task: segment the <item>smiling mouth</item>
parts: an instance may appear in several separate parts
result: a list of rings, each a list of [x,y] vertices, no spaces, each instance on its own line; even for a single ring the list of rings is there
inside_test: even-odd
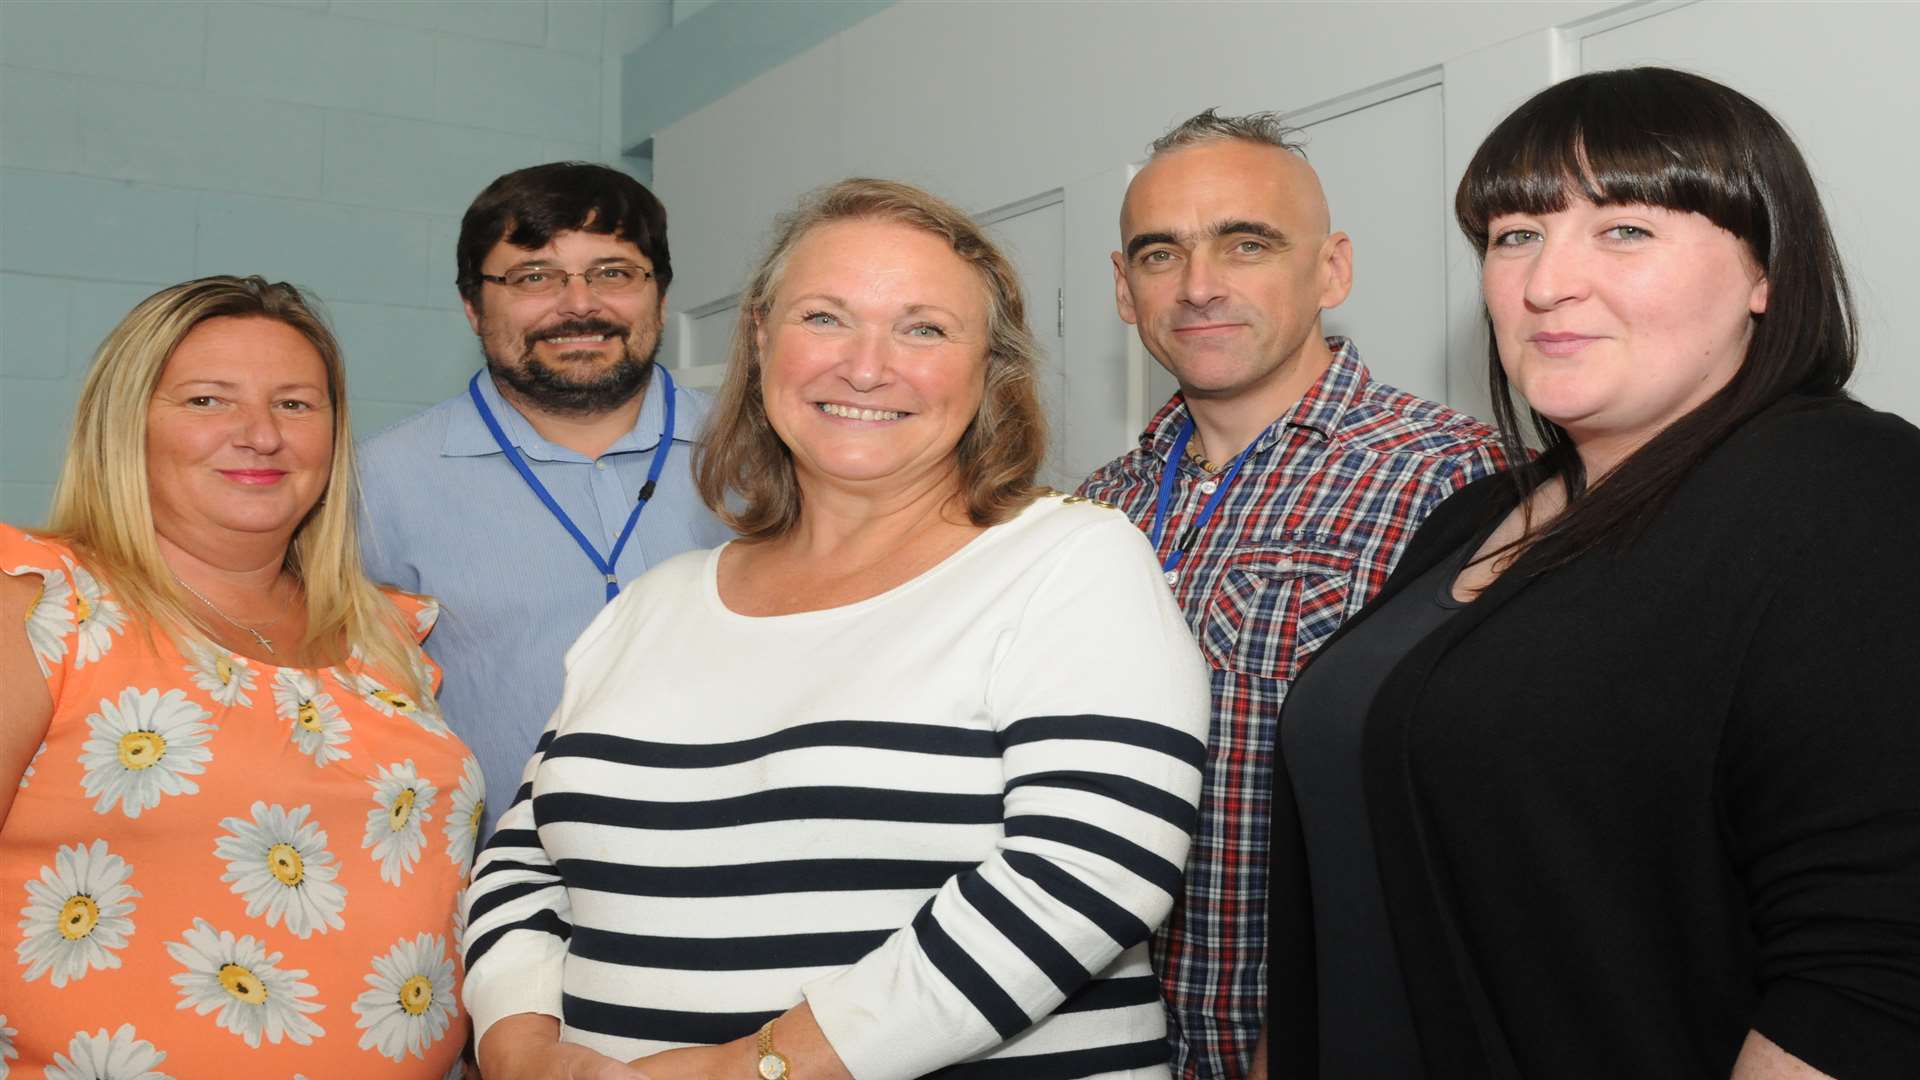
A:
[[[576,335],[541,338],[542,343],[557,345],[590,344],[599,344],[609,340],[607,335],[602,334],[598,335]]]
[[[1588,346],[1599,339],[1595,337],[1568,333],[1542,333],[1531,336],[1528,340],[1540,354],[1550,357],[1560,358],[1572,356],[1581,352]]]
[[[828,415],[845,419],[874,422],[899,420],[910,414],[902,411],[883,410],[854,407],[827,402],[820,402],[815,405],[820,411]]]
[[[276,483],[287,474],[282,470],[259,470],[220,470],[222,474],[231,480],[242,484],[257,485]]]
[[[1174,327],[1175,333],[1199,333],[1235,330],[1242,328],[1244,324],[1234,323],[1223,323],[1221,324],[1200,324]]]

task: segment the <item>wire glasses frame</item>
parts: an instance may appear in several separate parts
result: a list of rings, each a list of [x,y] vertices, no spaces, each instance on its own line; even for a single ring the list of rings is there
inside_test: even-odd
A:
[[[581,278],[592,291],[600,295],[618,295],[632,293],[654,277],[652,271],[634,264],[616,263],[592,266],[577,272],[542,266],[512,268],[503,275],[477,274],[478,280],[499,284],[521,296],[540,296],[551,295],[563,290],[574,276]]]

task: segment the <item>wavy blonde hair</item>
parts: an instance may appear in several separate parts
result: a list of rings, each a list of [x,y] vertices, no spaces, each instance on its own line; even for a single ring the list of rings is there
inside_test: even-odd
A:
[[[1042,493],[1035,479],[1046,454],[1046,421],[1034,378],[1040,353],[1025,319],[1023,292],[1013,265],[968,215],[940,198],[908,184],[853,177],[812,192],[777,224],[775,239],[741,295],[726,372],[697,455],[694,478],[705,505],[746,539],[767,539],[784,534],[799,521],[801,496],[790,452],[769,423],[762,398],[757,330],[767,315],[792,251],[812,230],[842,221],[877,220],[901,224],[938,237],[979,275],[988,301],[988,333],[984,397],[956,448],[963,500],[971,523],[984,527],[1005,521]],[[738,509],[729,504],[728,495],[739,496]]]
[[[284,565],[303,584],[309,621],[298,651],[309,654],[351,643],[369,664],[399,677],[416,701],[430,701],[431,688],[423,683],[414,638],[397,609],[366,577],[360,558],[356,523],[357,485],[340,347],[310,299],[297,286],[251,277],[212,276],[170,286],[140,302],[108,335],[95,354],[77,404],[75,421],[46,530],[83,550],[126,608],[181,643],[210,638],[209,626],[167,566],[157,541],[147,470],[148,407],[170,355],[196,326],[219,317],[272,319],[294,329],[315,348],[324,364],[333,416],[333,446],[327,488],[293,534]]]

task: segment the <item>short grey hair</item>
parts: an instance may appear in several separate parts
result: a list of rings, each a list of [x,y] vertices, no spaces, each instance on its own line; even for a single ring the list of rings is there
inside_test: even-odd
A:
[[[1169,152],[1195,145],[1226,140],[1238,140],[1273,146],[1305,158],[1303,131],[1286,123],[1278,112],[1264,111],[1238,116],[1220,116],[1214,108],[1209,108],[1180,123],[1150,144],[1151,155],[1156,157]]]

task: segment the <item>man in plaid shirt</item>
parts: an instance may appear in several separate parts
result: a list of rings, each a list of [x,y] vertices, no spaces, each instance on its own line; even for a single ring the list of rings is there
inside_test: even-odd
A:
[[[1319,180],[1274,114],[1221,118],[1208,109],[1155,142],[1151,160],[1130,184],[1121,216],[1122,250],[1113,254],[1118,312],[1181,387],[1142,433],[1139,447],[1093,473],[1079,492],[1123,508],[1153,537],[1171,588],[1212,667],[1213,718],[1199,829],[1186,871],[1184,894],[1155,940],[1155,959],[1167,994],[1175,1073],[1192,1079],[1264,1075],[1264,1059],[1252,1061],[1265,1014],[1268,828],[1278,717],[1292,679],[1315,650],[1380,588],[1419,521],[1454,490],[1503,466],[1497,433],[1474,419],[1372,380],[1351,340],[1322,337],[1319,312],[1343,302],[1351,285],[1351,240],[1332,230]],[[1301,896],[1275,898],[1276,905],[1311,905]]]

